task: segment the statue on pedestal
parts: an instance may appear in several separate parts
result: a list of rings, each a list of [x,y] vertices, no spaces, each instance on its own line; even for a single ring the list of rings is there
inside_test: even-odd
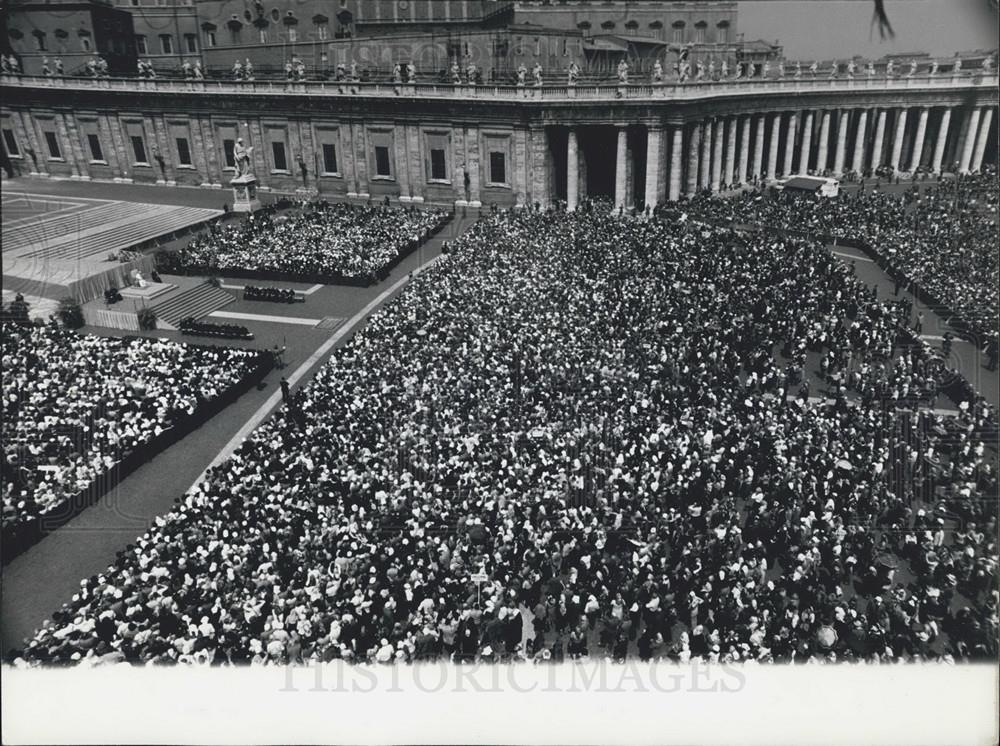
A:
[[[251,156],[254,148],[245,146],[242,138],[238,138],[233,149],[234,162],[236,174],[230,183],[233,189],[234,200],[233,207],[234,212],[251,212],[259,207],[260,203],[256,195],[257,179],[252,173],[251,162]]]
[[[253,147],[246,147],[242,138],[238,138],[234,146],[233,153],[237,177],[247,176],[251,173],[250,158]]]

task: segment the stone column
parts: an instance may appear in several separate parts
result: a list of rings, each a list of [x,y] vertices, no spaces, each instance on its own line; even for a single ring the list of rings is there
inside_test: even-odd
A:
[[[549,188],[549,160],[547,134],[544,127],[540,126],[531,128],[530,133],[531,149],[530,147],[531,164],[529,172],[530,176],[531,201],[540,205],[541,209],[547,209],[550,201]]]
[[[763,160],[764,154],[764,132],[766,119],[764,115],[758,115],[756,119],[756,126],[753,165],[753,172],[754,176],[759,177],[762,173],[764,166]]]
[[[803,174],[807,173],[809,169],[812,139],[813,117],[813,111],[808,111],[805,116],[800,155],[799,171]]]
[[[615,209],[623,209],[626,203],[627,177],[626,159],[627,143],[627,131],[624,125],[617,125],[617,132],[616,159],[615,183]]]
[[[770,138],[768,150],[767,177],[771,179],[775,178],[777,172],[778,152],[780,137],[781,114],[774,114],[772,117]]]
[[[922,153],[925,139],[929,114],[929,107],[923,107],[920,112],[911,160],[909,170],[912,173],[920,166]]]
[[[654,208],[659,200],[659,186],[661,177],[663,154],[661,150],[663,135],[662,127],[658,125],[647,125],[647,132],[646,170],[645,177],[645,194],[644,199],[646,208]]]
[[[873,170],[882,165],[883,161],[884,138],[887,116],[887,111],[884,109],[878,111],[875,138],[871,158],[871,165]]]
[[[782,170],[784,175],[787,176],[794,172],[794,148],[798,124],[798,113],[792,112],[789,117],[786,133],[785,149]]]
[[[828,147],[831,119],[831,112],[824,110],[822,115],[819,138],[816,171],[821,174],[827,169],[828,163]]]
[[[859,112],[859,117],[856,131],[854,151],[852,161],[852,168],[860,174],[864,168],[865,145],[866,135],[867,119],[868,113],[867,109],[862,108]]]
[[[70,112],[56,112],[56,121],[61,137],[65,140],[68,150],[66,156],[73,169],[73,179],[90,180],[88,165],[90,159],[83,153],[82,140],[76,121],[75,113]]]
[[[750,141],[750,116],[743,116],[741,119],[741,141],[739,159],[739,182],[744,184],[748,182],[749,168]]]
[[[12,113],[12,119],[19,142],[23,143],[25,161],[28,166],[30,176],[42,176],[47,175],[46,158],[42,151],[29,113],[15,110]],[[28,149],[35,153],[35,159],[28,153]]]
[[[699,184],[699,189],[705,189],[710,187],[711,162],[712,150],[712,124],[711,120],[705,120],[702,124],[701,153]]]
[[[568,131],[567,146],[567,211],[571,212],[575,211],[578,205],[579,173],[579,163],[577,139],[575,128],[571,126]]]
[[[948,136],[952,111],[951,107],[947,107],[942,114],[942,116],[938,130],[934,154],[931,166],[934,173],[940,173]]]
[[[514,132],[513,143],[514,176],[513,181],[515,196],[515,203],[519,208],[529,204],[527,193],[530,180],[528,141],[528,132],[522,128],[516,128]]]
[[[687,171],[686,190],[686,194],[696,194],[698,187],[699,155],[701,127],[700,122],[691,126],[687,147],[688,165]]]
[[[972,158],[974,151],[981,113],[981,109],[977,107],[972,111],[968,120],[968,127],[965,139],[960,162],[959,172],[963,174],[969,173]]]
[[[465,145],[466,168],[470,176],[469,195],[469,206],[478,207],[482,206],[481,197],[481,169],[479,128],[474,126],[466,130]]]
[[[904,137],[905,133],[907,116],[907,108],[900,109],[897,117],[895,131],[893,139],[893,145],[890,163],[894,171],[899,171]]]
[[[420,146],[420,135],[417,124],[407,124],[405,128],[406,147],[409,175],[410,197],[411,203],[423,203],[425,199],[423,192],[426,180]],[[518,175],[516,167],[512,162],[512,167],[514,174],[512,181],[515,185],[515,191],[520,197],[521,193],[516,186]],[[516,143],[511,147],[512,157],[516,163]],[[518,204],[524,204],[522,199]]]
[[[843,173],[846,154],[847,136],[849,125],[849,111],[845,109],[840,112],[837,136],[837,141],[834,164],[834,175],[839,176]]]
[[[728,117],[728,138],[724,180],[726,184],[731,186],[734,181],[736,150],[737,138],[737,125],[738,119],[735,117]]]
[[[714,147],[711,182],[711,187],[713,192],[718,192],[720,188],[722,168],[724,137],[724,120],[720,118],[715,120],[712,125],[714,134]]]
[[[669,201],[674,202],[679,200],[681,192],[681,186],[683,163],[683,126],[679,124],[675,124],[672,130],[671,167],[669,189]]]
[[[976,142],[973,158],[970,168],[974,171],[980,171],[985,154],[992,122],[993,114],[992,108],[988,108],[983,112],[978,138]]]

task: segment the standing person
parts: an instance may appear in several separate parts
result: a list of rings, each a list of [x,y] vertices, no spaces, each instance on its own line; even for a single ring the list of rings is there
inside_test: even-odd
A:
[[[280,385],[282,394],[282,401],[287,404],[290,399],[290,384],[284,376],[281,379]]]
[[[913,329],[916,335],[920,335],[922,333],[924,316],[923,312],[918,312],[916,321]]]

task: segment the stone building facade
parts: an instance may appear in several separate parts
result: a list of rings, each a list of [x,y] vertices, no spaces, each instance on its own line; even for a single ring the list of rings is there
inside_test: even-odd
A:
[[[509,86],[482,86],[476,89],[428,86],[399,90],[390,85],[359,86],[356,92],[329,84],[247,85],[169,81],[68,81],[64,84],[35,78],[5,78],[0,116],[5,154],[16,172],[35,176],[226,188],[235,172],[231,149],[239,136],[253,148],[253,169],[263,191],[317,193],[347,198],[437,203],[549,206],[559,199],[573,210],[585,196],[608,198],[621,206],[648,205],[781,174],[824,172],[834,174],[887,165],[897,171],[974,171],[996,158],[997,75],[966,74],[886,80],[833,80],[740,82],[708,85],[553,88],[537,91]]]

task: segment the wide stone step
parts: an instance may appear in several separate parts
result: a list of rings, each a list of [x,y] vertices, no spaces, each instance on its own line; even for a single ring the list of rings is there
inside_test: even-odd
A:
[[[186,317],[201,318],[233,302],[235,298],[225,290],[212,286],[207,282],[151,305],[159,318],[174,326]]]

